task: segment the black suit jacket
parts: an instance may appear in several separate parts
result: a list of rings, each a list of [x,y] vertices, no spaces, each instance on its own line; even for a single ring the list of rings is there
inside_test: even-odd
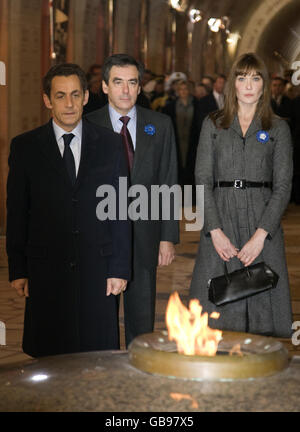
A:
[[[179,225],[171,209],[170,220],[163,220],[161,211],[162,201],[160,199],[160,211],[158,220],[151,220],[151,185],[166,185],[171,187],[177,183],[177,160],[175,138],[172,123],[169,117],[163,114],[137,106],[137,121],[136,144],[133,166],[131,174],[131,186],[138,185],[144,186],[148,194],[148,220],[136,220],[133,225],[134,253],[137,260],[146,268],[153,268],[157,265],[159,245],[160,241],[169,241],[175,244],[179,242]],[[108,106],[107,105],[101,109],[88,114],[87,118],[98,125],[107,127],[112,129]],[[147,133],[147,126],[154,125],[155,132],[152,134]]]
[[[55,137],[51,121],[44,126],[16,137],[12,141],[9,162],[10,167],[7,186],[7,248],[10,281],[20,278],[29,278],[29,297],[26,301],[23,348],[28,354],[36,356],[78,351],[84,349],[104,349],[117,348],[118,330],[116,299],[112,296],[106,297],[106,279],[110,277],[129,279],[131,263],[131,225],[129,221],[99,221],[96,216],[96,209],[100,199],[96,195],[97,188],[104,184],[113,185],[118,193],[118,178],[128,175],[124,150],[119,135],[83,120],[81,160],[76,182],[73,188],[70,182]]]
[[[209,95],[205,96],[199,100],[198,104],[199,120],[199,127],[201,131],[203,121],[207,115],[217,110],[218,110],[218,106],[212,91]]]

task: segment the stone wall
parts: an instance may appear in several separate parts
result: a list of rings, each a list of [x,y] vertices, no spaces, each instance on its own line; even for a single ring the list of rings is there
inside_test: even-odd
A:
[[[6,262],[4,251],[4,238],[6,222],[6,182],[8,170],[7,162],[9,150],[9,144],[12,137],[23,132],[39,126],[41,122],[41,20],[42,0],[16,0],[12,1],[2,0],[0,4],[0,30],[1,39],[0,48],[0,60],[6,64],[6,86],[0,86],[0,188],[0,265]]]

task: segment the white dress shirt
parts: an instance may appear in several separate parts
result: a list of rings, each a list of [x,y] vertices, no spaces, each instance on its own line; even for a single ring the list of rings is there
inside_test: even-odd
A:
[[[127,125],[127,128],[131,136],[132,141],[134,150],[135,150],[136,146],[136,125],[137,119],[136,108],[135,106],[125,115],[131,118],[130,119]],[[119,120],[122,115],[115,110],[110,104],[109,107],[109,113],[114,132],[120,133],[121,129],[122,129],[123,123]]]
[[[224,95],[219,93],[214,90],[213,89],[213,94],[217,103],[219,109],[222,109],[224,106]]]
[[[64,148],[64,143],[63,136],[64,134],[73,133],[74,136],[70,144],[70,147],[74,157],[76,172],[77,176],[80,162],[81,154],[82,132],[82,119],[78,124],[71,132],[67,132],[59,126],[58,126],[54,120],[52,120],[53,128],[56,139],[60,152],[63,158]]]

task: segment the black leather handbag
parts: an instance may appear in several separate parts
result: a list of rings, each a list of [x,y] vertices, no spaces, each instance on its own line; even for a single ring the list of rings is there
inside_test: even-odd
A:
[[[225,262],[224,263],[225,274],[221,276],[213,278],[208,281],[208,288],[209,300],[217,306],[219,306],[252,296],[262,292],[276,287],[279,277],[272,269],[263,262],[257,263],[236,271],[229,273]]]

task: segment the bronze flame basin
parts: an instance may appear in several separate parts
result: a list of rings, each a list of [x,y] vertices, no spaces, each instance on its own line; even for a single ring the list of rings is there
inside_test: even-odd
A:
[[[288,366],[288,352],[280,342],[273,338],[248,333],[232,332],[223,331],[223,337],[219,344],[217,356],[203,356],[199,355],[191,356],[177,353],[176,342],[169,342],[167,330],[142,335],[134,339],[129,347],[129,361],[131,365],[142,371],[156,375],[193,380],[217,380],[252,379],[269,376],[281,371]],[[240,353],[229,353],[236,345],[240,346]]]

